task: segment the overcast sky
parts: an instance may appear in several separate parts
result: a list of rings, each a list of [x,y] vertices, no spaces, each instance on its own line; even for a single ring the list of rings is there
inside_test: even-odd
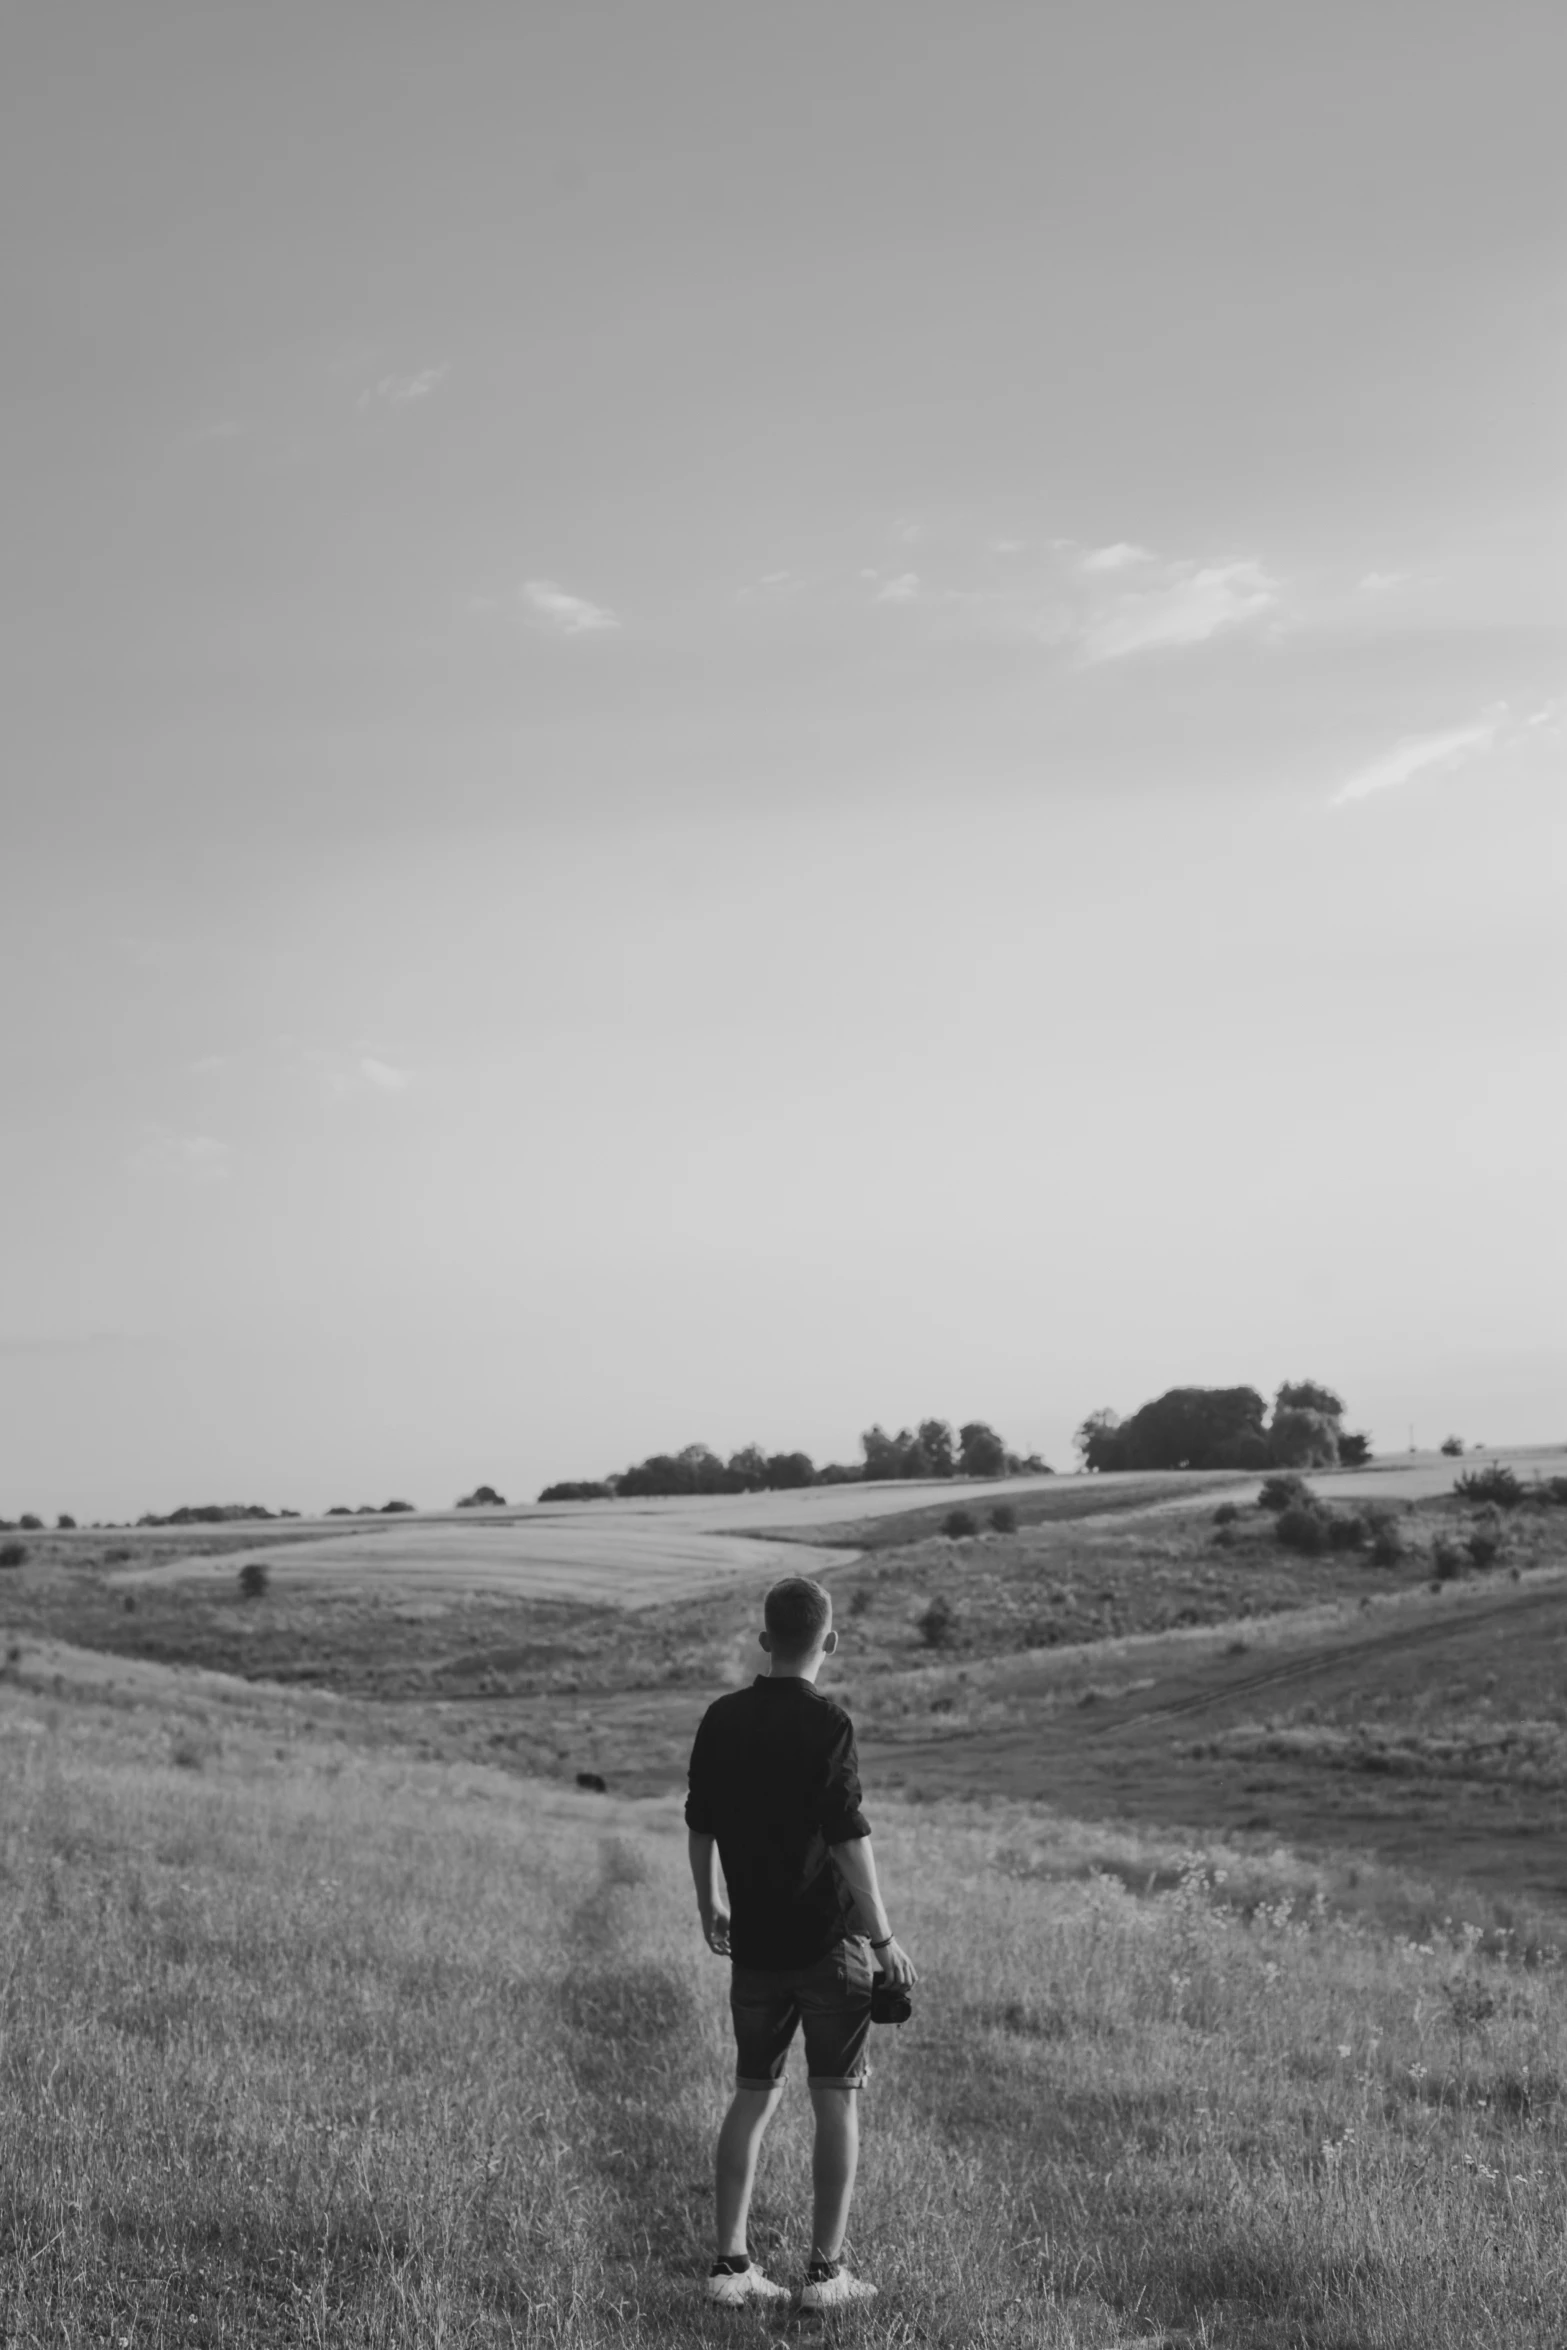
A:
[[[0,119],[4,311],[0,668],[4,833],[0,1507],[115,1515],[196,1500],[445,1502],[480,1477],[515,1495],[694,1439],[850,1457],[870,1420],[982,1416],[1064,1466],[1075,1422],[1173,1383],[1327,1378],[1381,1444],[1567,1436],[1564,383],[1566,17],[1547,3],[909,0],[250,4],[28,0],[7,14]]]

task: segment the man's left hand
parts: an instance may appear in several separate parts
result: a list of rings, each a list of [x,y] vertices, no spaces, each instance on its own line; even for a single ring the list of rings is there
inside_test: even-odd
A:
[[[703,1919],[704,1935],[710,1949],[716,1954],[723,1957],[730,1957],[730,1914],[726,1907],[717,1904]]]

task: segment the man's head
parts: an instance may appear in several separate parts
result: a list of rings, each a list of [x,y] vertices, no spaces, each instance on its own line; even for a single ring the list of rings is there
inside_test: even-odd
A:
[[[772,1656],[775,1669],[798,1671],[816,1663],[836,1647],[836,1634],[832,1628],[832,1607],[829,1593],[818,1583],[806,1577],[789,1577],[774,1585],[766,1595],[761,1645]]]

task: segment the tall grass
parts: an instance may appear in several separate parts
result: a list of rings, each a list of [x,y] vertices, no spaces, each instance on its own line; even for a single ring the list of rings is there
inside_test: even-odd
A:
[[[354,1753],[281,1708],[222,1727],[8,1689],[0,1699],[0,2340],[17,2344],[588,2345],[762,2340],[767,2322],[704,2304],[711,2141],[730,2072],[722,1970],[697,1939],[675,1806],[617,1806],[471,1769]],[[865,2343],[1106,2345],[1172,2331],[1237,2350],[1468,2350],[1556,2343],[1567,2303],[1567,1998],[1558,1966],[1486,1955],[1473,1932],[1401,1939],[1329,1916],[1298,1866],[1179,1854],[1014,1811],[980,1816],[873,1806],[895,1917],[924,1974],[915,2023],[876,2037],[854,2250],[883,2294],[843,2329]],[[798,2062],[758,2191],[752,2247],[782,2276],[799,2274],[808,2206],[808,2130]]]

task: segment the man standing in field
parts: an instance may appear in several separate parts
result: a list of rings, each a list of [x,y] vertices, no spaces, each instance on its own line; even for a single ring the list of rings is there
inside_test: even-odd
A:
[[[830,1596],[818,1582],[795,1576],[767,1593],[760,1644],[770,1657],[769,1673],[711,1705],[698,1728],[690,1763],[686,1816],[690,1859],[704,1936],[713,1951],[732,1960],[731,2004],[737,2047],[736,2089],[717,2141],[717,2257],[708,2279],[708,2295],[725,2305],[788,2297],[751,2259],[747,2247],[748,2214],[762,2137],[779,2101],[789,2043],[802,2023],[814,2125],[812,2250],[800,2306],[817,2310],[869,2299],[877,2288],[851,2273],[842,2257],[858,2157],[858,2091],[865,2077],[874,1955],[892,1985],[912,1986],[916,1972],[887,1923],[860,1792],[853,1728],[847,1715],[814,1688],[822,1663],[837,1647]]]

